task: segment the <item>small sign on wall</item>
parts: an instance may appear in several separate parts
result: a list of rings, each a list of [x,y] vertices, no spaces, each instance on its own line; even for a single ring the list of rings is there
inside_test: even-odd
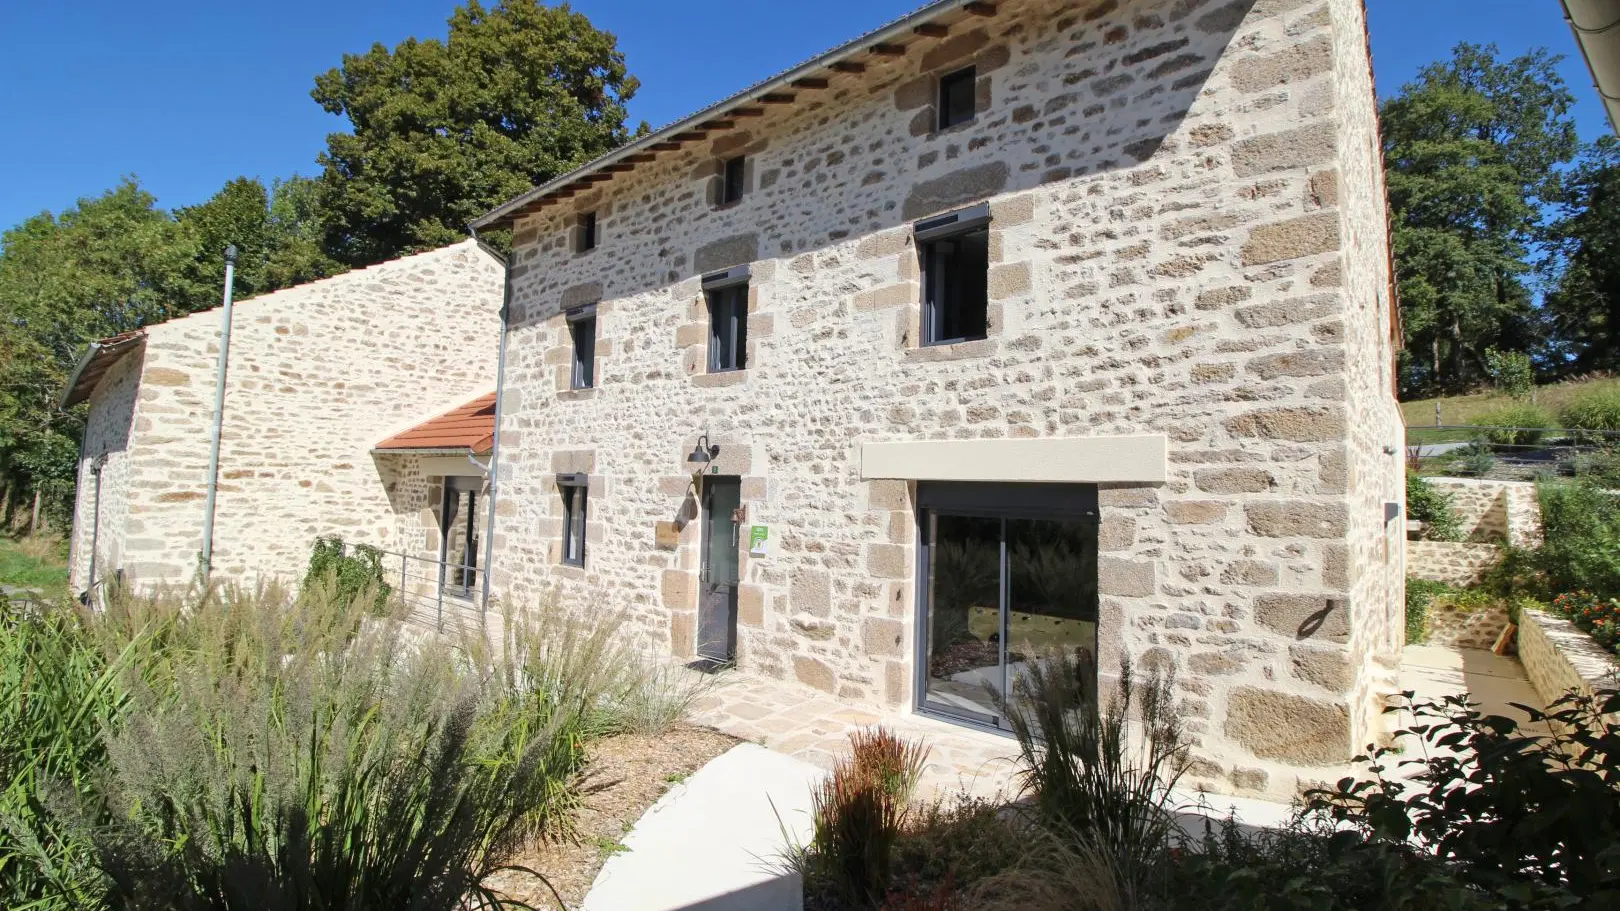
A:
[[[760,557],[768,554],[768,526],[760,525],[754,525],[750,527],[749,540],[749,556]]]

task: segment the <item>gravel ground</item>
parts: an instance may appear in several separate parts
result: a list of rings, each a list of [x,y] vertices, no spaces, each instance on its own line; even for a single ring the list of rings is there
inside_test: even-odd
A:
[[[618,735],[595,742],[589,749],[589,761],[580,783],[584,804],[576,819],[579,840],[573,843],[534,843],[510,862],[542,873],[570,909],[579,907],[606,858],[622,849],[619,841],[668,788],[740,742],[736,739],[708,728],[681,726],[659,735]],[[538,909],[558,909],[558,905],[546,887],[524,873],[509,870],[490,878],[491,886]]]

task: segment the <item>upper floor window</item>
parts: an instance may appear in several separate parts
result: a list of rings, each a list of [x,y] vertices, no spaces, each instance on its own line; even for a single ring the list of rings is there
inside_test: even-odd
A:
[[[988,329],[988,237],[989,213],[987,203],[972,208],[918,222],[914,230],[921,263],[923,304],[921,341],[925,346],[986,338]]]
[[[584,252],[594,249],[598,242],[597,214],[594,210],[580,215],[578,223],[578,252]]]
[[[704,276],[703,285],[710,315],[709,369],[711,373],[747,369],[747,328],[749,267],[745,265]]]
[[[740,201],[744,195],[746,171],[746,159],[743,155],[725,160],[723,164],[722,181],[719,200],[721,205],[728,205]]]
[[[937,128],[941,130],[973,120],[976,115],[975,67],[968,67],[945,75],[939,80],[939,96],[937,110]]]
[[[596,341],[596,308],[594,304],[568,311],[567,320],[573,346],[573,354],[570,386],[574,389],[586,389],[594,387],[594,360]]]
[[[561,562],[567,565],[583,567],[585,563],[587,506],[588,494],[588,475],[581,473],[557,475],[557,485],[563,501],[563,534]]]

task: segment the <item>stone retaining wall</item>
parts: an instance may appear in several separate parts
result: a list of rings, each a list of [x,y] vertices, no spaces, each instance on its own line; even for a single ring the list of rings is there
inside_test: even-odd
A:
[[[1521,612],[1518,632],[1518,653],[1532,686],[1544,701],[1550,703],[1572,689],[1590,696],[1597,689],[1611,689],[1620,686],[1620,662],[1571,622],[1542,611],[1526,610]]]
[[[1491,649],[1509,621],[1505,605],[1498,603],[1485,606],[1459,604],[1450,598],[1440,597],[1431,602],[1428,617],[1428,635],[1425,644],[1433,646],[1487,650]]]
[[[1516,546],[1529,546],[1539,541],[1541,534],[1540,512],[1534,483],[1440,477],[1427,479],[1432,486],[1451,496],[1465,536],[1474,541],[1508,541]]]
[[[1407,543],[1407,574],[1411,577],[1442,582],[1458,586],[1470,586],[1478,583],[1484,572],[1500,559],[1502,549],[1497,545],[1466,542],[1449,542],[1418,540]]]

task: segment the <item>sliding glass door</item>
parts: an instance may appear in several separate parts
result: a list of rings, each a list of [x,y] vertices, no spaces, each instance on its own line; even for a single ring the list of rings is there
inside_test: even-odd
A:
[[[1006,730],[1004,703],[1017,697],[1017,681],[1031,663],[1056,652],[1082,653],[1095,660],[1097,645],[1097,526],[1096,487],[1086,485],[938,484],[920,484],[918,497],[921,552],[919,563],[919,710],[978,725]]]

